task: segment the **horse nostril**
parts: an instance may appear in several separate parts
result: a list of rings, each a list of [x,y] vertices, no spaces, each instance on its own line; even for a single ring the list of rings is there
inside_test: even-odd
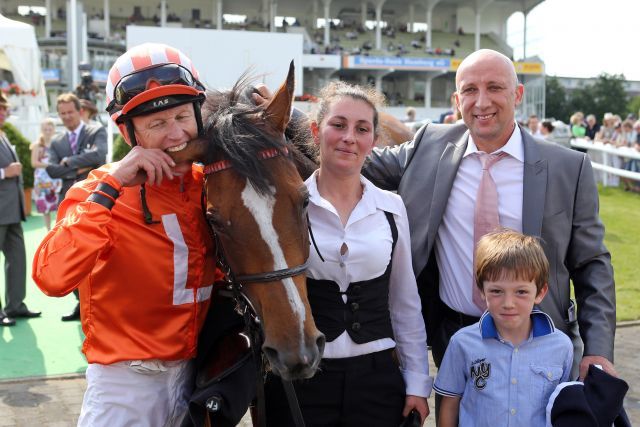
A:
[[[324,346],[325,348],[326,339],[324,334],[319,334],[319,335],[316,340],[316,344],[318,349],[319,356],[320,358],[323,356]]]
[[[262,349],[267,358],[272,364],[277,361],[278,361],[278,351],[275,349],[271,347],[265,346],[264,345]]]

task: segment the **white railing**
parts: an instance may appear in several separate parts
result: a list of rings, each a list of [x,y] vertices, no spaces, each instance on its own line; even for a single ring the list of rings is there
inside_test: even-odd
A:
[[[640,152],[630,147],[615,147],[610,144],[604,144],[600,142],[593,142],[583,139],[571,139],[571,146],[577,148],[585,149],[589,151],[595,151],[600,153],[602,157],[602,163],[597,162],[592,160],[591,164],[594,170],[598,170],[603,172],[602,183],[605,187],[609,182],[608,174],[610,174],[625,178],[628,178],[636,181],[640,181],[640,173],[614,167],[609,165],[611,162],[610,156],[623,157],[629,159],[633,159],[640,160]]]

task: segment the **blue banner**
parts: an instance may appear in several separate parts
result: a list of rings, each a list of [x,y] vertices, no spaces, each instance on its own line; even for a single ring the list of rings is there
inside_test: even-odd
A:
[[[92,75],[94,82],[106,83],[108,78],[108,71],[102,70],[98,70],[94,69],[93,71],[92,69]]]
[[[42,73],[43,79],[46,82],[59,82],[60,80],[60,69],[42,69]]]
[[[439,69],[448,70],[451,65],[451,60],[448,58],[432,58],[410,57],[388,57],[354,56],[349,58],[353,60],[352,65],[355,68],[368,68],[372,69],[387,68],[400,68],[423,69]]]

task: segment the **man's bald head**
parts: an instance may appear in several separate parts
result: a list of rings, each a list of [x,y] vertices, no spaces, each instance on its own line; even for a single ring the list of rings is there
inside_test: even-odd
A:
[[[509,139],[515,128],[515,110],[522,100],[525,88],[517,82],[517,75],[513,64],[506,56],[493,50],[483,49],[473,53],[463,60],[456,73],[456,105],[461,112],[464,120],[477,147],[482,151],[489,153],[503,146]]]
[[[518,78],[512,61],[502,53],[489,49],[480,49],[467,56],[460,64],[456,73],[456,87],[458,91],[460,89],[459,84],[461,75],[465,72],[465,70],[475,65],[479,62],[487,64],[492,64],[492,66],[498,67],[510,76],[512,77],[513,88],[518,84]]]

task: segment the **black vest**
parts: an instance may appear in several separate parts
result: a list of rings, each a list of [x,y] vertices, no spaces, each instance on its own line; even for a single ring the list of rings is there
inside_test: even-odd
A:
[[[364,281],[350,283],[345,293],[341,292],[338,284],[330,280],[318,280],[307,277],[307,288],[309,301],[316,326],[325,336],[328,342],[333,341],[346,330],[351,339],[356,343],[361,344],[384,338],[393,338],[393,334],[389,310],[389,279],[391,271],[393,255],[398,236],[397,228],[392,213],[384,212],[390,225],[393,240],[390,260],[385,271],[381,276]],[[347,294],[347,302],[343,301],[342,294]]]

